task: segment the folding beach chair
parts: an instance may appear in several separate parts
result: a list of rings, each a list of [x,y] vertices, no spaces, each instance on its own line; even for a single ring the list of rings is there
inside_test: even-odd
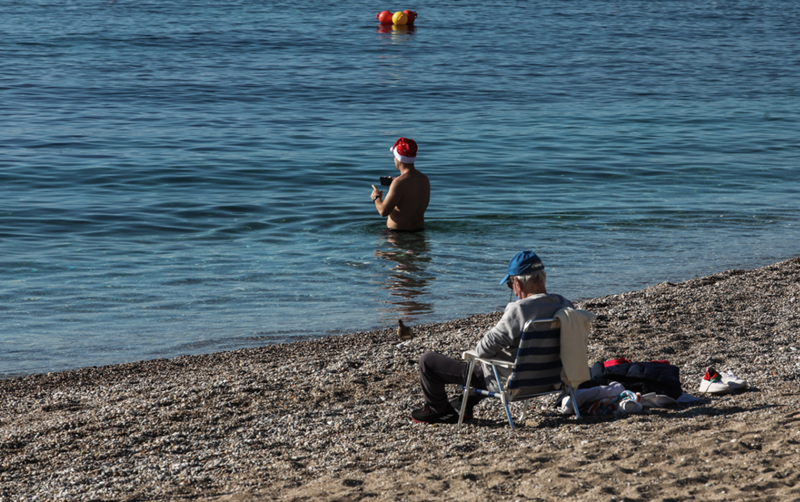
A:
[[[571,396],[576,418],[581,419],[573,389],[561,380],[562,364],[560,353],[561,341],[561,325],[559,319],[528,320],[524,326],[516,359],[513,363],[506,361],[478,357],[476,351],[463,352],[462,357],[470,362],[469,375],[465,386],[459,386],[464,392],[458,425],[461,426],[470,390],[484,396],[500,399],[505,408],[507,417],[512,429],[516,429],[509,407],[509,403],[523,401],[523,412],[520,420],[524,420],[527,415],[529,400],[534,397],[556,393],[568,392]],[[491,365],[500,391],[494,392],[470,387],[474,366],[478,361]],[[509,368],[513,371],[504,384],[498,376],[497,367]],[[588,358],[584,350],[583,356],[588,368]]]

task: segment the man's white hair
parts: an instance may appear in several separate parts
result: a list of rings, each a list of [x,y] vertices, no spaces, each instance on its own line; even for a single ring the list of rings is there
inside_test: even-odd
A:
[[[533,281],[534,284],[540,282],[545,285],[546,279],[546,273],[544,269],[535,271],[530,274],[514,276],[523,284],[527,283],[529,281]]]

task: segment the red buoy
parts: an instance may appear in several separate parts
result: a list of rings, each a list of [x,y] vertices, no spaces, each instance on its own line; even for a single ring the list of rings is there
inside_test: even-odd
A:
[[[414,24],[415,19],[417,18],[417,14],[416,11],[406,10],[402,11],[406,15],[408,19],[407,24],[412,25],[410,24]]]
[[[387,10],[377,13],[376,18],[379,20],[380,24],[391,24],[393,23],[392,19],[393,13]]]

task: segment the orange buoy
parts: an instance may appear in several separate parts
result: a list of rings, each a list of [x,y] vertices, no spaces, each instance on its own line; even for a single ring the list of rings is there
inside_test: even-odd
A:
[[[392,19],[393,24],[398,25],[403,25],[407,24],[408,20],[408,16],[403,12],[402,11],[398,11],[393,14]]]
[[[390,11],[386,10],[381,12],[377,13],[376,18],[379,20],[380,24],[392,24],[393,20],[393,15]]]
[[[417,18],[417,14],[416,11],[406,10],[402,12],[406,15],[408,19],[407,24],[412,25],[410,24],[414,24],[415,19]]]

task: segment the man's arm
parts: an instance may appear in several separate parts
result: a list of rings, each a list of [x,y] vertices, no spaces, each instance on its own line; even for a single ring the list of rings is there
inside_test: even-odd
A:
[[[480,357],[491,357],[496,355],[503,349],[514,345],[515,340],[521,336],[522,318],[522,314],[521,310],[515,302],[507,305],[503,316],[496,326],[489,330],[478,343],[476,347],[476,351]]]
[[[395,179],[390,186],[387,194],[385,198],[382,198],[382,193],[373,184],[373,196],[374,198],[377,191],[381,195],[374,199],[377,212],[383,217],[388,217],[397,206],[401,198],[402,190],[402,183]]]

